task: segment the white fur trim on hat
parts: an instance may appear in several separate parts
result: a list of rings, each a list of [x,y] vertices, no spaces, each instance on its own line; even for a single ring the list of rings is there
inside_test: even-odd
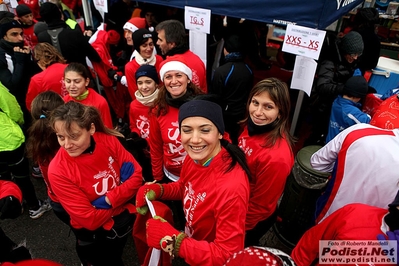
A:
[[[137,29],[138,31],[138,27],[137,27],[133,24],[129,22],[126,22],[123,27],[124,30],[128,30],[132,32],[132,33],[136,31]]]
[[[163,82],[164,78],[164,75],[169,71],[179,71],[187,75],[190,80],[192,79],[192,70],[185,64],[179,61],[172,61],[165,63],[160,70],[160,76]]]

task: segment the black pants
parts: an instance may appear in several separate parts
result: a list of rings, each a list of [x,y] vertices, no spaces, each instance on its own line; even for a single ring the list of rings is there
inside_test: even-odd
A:
[[[259,246],[259,241],[262,236],[270,229],[275,222],[277,217],[277,211],[273,211],[275,212],[268,218],[262,221],[258,222],[256,226],[253,229],[246,231],[245,243],[245,247],[254,246]]]
[[[38,201],[34,187],[29,175],[29,163],[25,156],[25,145],[23,144],[16,149],[12,151],[4,151],[0,152],[0,179],[5,180],[12,180],[13,176],[15,182],[21,190],[24,198],[26,200],[27,204],[30,209],[38,207]]]
[[[135,218],[135,214],[131,214],[126,210],[113,218],[115,223],[112,229],[108,231],[101,228],[94,231],[92,231],[85,229],[73,229],[74,232],[77,238],[76,250],[81,262],[95,266],[107,266],[111,265],[119,266],[123,266],[122,255],[128,236],[132,229]]]

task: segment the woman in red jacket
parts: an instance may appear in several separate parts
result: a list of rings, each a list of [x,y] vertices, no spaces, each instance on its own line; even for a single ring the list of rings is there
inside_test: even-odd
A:
[[[151,114],[150,121],[151,129],[149,139],[151,157],[153,174],[154,179],[160,181],[166,177],[164,181],[178,181],[184,158],[186,157],[186,153],[181,142],[179,129],[177,121],[178,119],[178,112],[181,105],[192,99],[197,95],[202,94],[202,90],[191,82],[192,76],[192,71],[187,65],[183,57],[177,55],[168,58],[167,60],[163,61],[161,65],[160,76],[164,84],[159,90],[158,97],[151,109]]]
[[[135,74],[138,89],[135,93],[135,99],[131,102],[129,111],[130,127],[131,132],[129,138],[127,138],[127,143],[130,151],[132,149],[136,159],[139,162],[143,169],[143,176],[146,181],[153,181],[149,147],[147,142],[150,132],[150,110],[158,96],[159,91],[158,86],[159,81],[158,74],[155,67],[151,65],[143,65],[138,68]]]
[[[245,160],[245,155],[240,149],[223,138],[224,130],[222,111],[220,106],[212,102],[194,99],[182,105],[179,110],[178,123],[181,133],[181,142],[190,157],[185,159],[179,181],[166,184],[147,184],[140,188],[137,194],[136,201],[137,211],[141,214],[146,212],[145,195],[151,200],[159,199],[166,200],[182,200],[186,221],[184,233],[178,231],[163,219],[157,216],[147,221],[147,244],[151,247],[167,251],[173,257],[178,256],[182,258],[190,265],[223,265],[233,253],[243,249],[245,233],[245,216],[247,211],[249,195],[249,186],[248,179],[250,172]]]
[[[49,181],[54,192],[70,217],[71,226],[78,240],[76,248],[80,259],[89,265],[123,265],[122,258],[123,249],[126,243],[127,237],[132,228],[135,216],[134,205],[130,203],[142,183],[141,168],[132,155],[123,148],[116,136],[122,136],[120,133],[105,127],[96,108],[71,101],[55,109],[51,115],[51,124],[57,136],[58,141],[61,147],[51,162],[48,171]]]
[[[37,162],[43,176],[43,178],[47,187],[47,193],[50,199],[50,204],[57,217],[66,224],[70,225],[69,217],[61,205],[58,199],[51,188],[48,178],[48,167],[52,159],[60,148],[55,134],[50,125],[50,113],[58,107],[64,104],[64,102],[61,96],[55,92],[51,91],[46,91],[41,93],[33,99],[31,107],[32,123],[28,131],[28,136],[26,149],[28,157]]]
[[[90,82],[90,76],[86,67],[79,63],[71,63],[65,68],[64,75],[64,79],[66,88],[69,94],[64,97],[64,102],[76,101],[86,105],[92,106],[98,109],[101,115],[103,122],[108,128],[112,129],[113,127],[109,106],[105,98],[88,86]]]
[[[289,132],[289,124],[290,102],[289,92],[286,84],[275,78],[269,78],[261,81],[254,86],[250,93],[247,105],[248,114],[244,122],[244,130],[239,138],[239,146],[245,152],[247,160],[252,176],[252,180],[250,183],[251,191],[246,222],[246,246],[259,245],[259,240],[269,229],[275,223],[277,203],[283,192],[286,180],[292,169],[294,162],[294,157],[292,149],[293,139]]]
[[[154,40],[153,33],[146,29],[137,29],[132,35],[134,46],[133,59],[125,65],[125,74],[127,82],[128,89],[132,99],[135,99],[135,94],[138,88],[136,81],[135,74],[138,68],[143,65],[151,65],[155,67],[158,72],[160,69],[160,64],[163,60],[162,57],[154,53]]]
[[[35,46],[34,53],[34,58],[38,65],[43,71],[33,76],[30,81],[26,97],[26,106],[29,111],[31,110],[31,104],[33,100],[38,94],[42,92],[51,90],[57,93],[63,97],[68,94],[64,82],[64,71],[67,65],[65,60],[55,47],[47,43],[39,43]]]

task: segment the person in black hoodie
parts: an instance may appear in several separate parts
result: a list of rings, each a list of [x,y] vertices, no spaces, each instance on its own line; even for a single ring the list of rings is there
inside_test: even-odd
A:
[[[249,66],[244,61],[242,40],[236,35],[231,35],[225,42],[224,48],[225,62],[224,64],[216,69],[213,75],[211,86],[208,93],[217,95],[223,110],[223,116],[225,123],[225,130],[228,132],[233,143],[236,144],[239,134],[240,127],[238,123],[239,121],[244,119],[249,92],[252,88],[253,84],[253,73]]]
[[[30,120],[30,116],[25,107],[25,99],[30,79],[33,74],[34,65],[31,59],[31,51],[29,47],[24,45],[24,40],[22,24],[9,15],[4,14],[4,16],[0,21],[0,32],[1,36],[0,43],[0,81],[17,100],[24,114],[25,125],[28,125]]]
[[[55,4],[48,2],[41,4],[40,11],[40,16],[45,21],[49,29],[38,34],[38,42],[46,42],[52,44],[63,56],[67,61],[67,63],[76,62],[83,64],[87,67],[86,60],[86,55],[92,62],[101,62],[101,58],[93,47],[88,43],[78,26],[72,29],[61,19],[62,17],[61,12]]]

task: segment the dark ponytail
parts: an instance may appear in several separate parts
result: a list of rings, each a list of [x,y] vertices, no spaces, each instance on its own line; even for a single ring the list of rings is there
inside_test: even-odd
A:
[[[220,140],[222,146],[224,147],[229,154],[231,158],[231,162],[226,172],[230,171],[234,168],[237,163],[241,166],[246,173],[250,182],[252,179],[250,171],[246,161],[246,157],[244,152],[236,145],[232,144],[228,141],[224,139]]]

